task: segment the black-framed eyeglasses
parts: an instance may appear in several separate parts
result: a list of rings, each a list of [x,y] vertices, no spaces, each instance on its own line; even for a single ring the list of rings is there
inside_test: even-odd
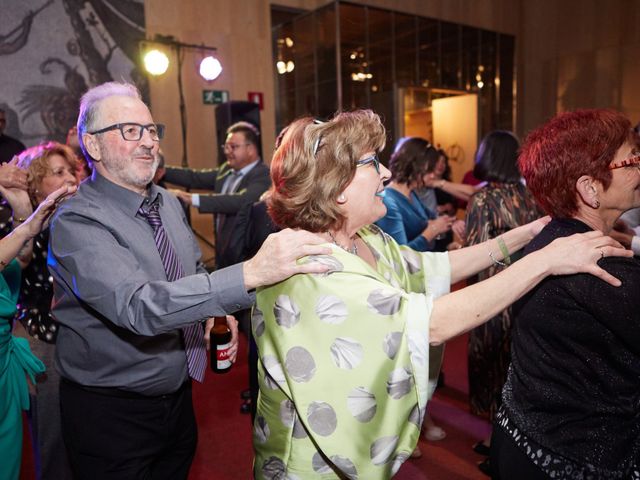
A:
[[[151,124],[143,125],[136,123],[119,123],[91,132],[86,132],[93,135],[105,133],[112,130],[120,130],[123,139],[129,141],[138,141],[141,139],[145,129],[148,131],[150,136],[153,141],[158,141],[163,138],[164,135],[165,125],[161,124]]]
[[[373,156],[357,161],[356,164],[357,167],[368,165],[368,164],[373,163],[373,164],[378,174],[380,173],[380,162],[377,154],[374,154]]]

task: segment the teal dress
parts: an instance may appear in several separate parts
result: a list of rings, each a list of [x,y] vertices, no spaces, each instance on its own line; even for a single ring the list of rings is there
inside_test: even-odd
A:
[[[35,375],[44,372],[44,365],[31,353],[27,339],[12,337],[11,332],[11,321],[16,311],[16,304],[19,292],[21,273],[20,267],[17,261],[13,260],[0,274],[0,393],[0,449],[3,459],[0,463],[0,480],[11,480],[19,478],[22,448],[22,410],[29,409],[29,394],[26,373],[35,383]]]

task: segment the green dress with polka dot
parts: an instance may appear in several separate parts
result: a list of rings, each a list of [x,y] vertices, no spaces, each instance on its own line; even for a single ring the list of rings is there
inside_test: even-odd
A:
[[[368,226],[357,232],[376,258],[375,269],[358,257],[332,244],[332,254],[306,258],[330,265],[329,273],[298,275],[276,285],[259,290],[252,322],[259,353],[259,379],[260,391],[254,428],[254,474],[257,479],[303,480],[316,478],[385,479],[393,476],[415,447],[426,408],[428,391],[429,349],[428,328],[434,299],[450,291],[450,265],[447,253],[420,253],[398,244],[376,226]]]

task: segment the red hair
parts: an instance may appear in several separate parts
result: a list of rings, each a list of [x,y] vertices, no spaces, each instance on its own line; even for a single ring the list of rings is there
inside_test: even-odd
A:
[[[576,183],[579,177],[586,174],[601,182],[605,190],[609,188],[611,181],[611,173],[608,167],[618,149],[633,136],[629,120],[620,113],[612,110],[596,109],[592,110],[580,110],[560,114],[529,134],[522,145],[519,161],[520,170],[527,183],[527,186],[543,209],[553,217],[572,217],[578,209]]]

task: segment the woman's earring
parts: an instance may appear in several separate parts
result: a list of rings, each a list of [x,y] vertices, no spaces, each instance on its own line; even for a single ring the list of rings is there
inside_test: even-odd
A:
[[[593,208],[598,209],[600,207],[600,203],[598,199],[595,199],[595,200],[593,204]]]
[[[347,203],[346,202],[347,200],[345,195],[344,194],[340,194],[337,198],[337,202],[341,204]]]

